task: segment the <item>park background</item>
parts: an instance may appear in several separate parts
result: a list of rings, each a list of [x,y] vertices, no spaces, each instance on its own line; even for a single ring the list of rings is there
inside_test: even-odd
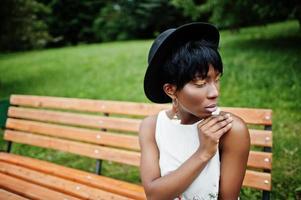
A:
[[[235,1],[227,0],[223,1],[211,0],[198,1],[188,0],[121,0],[117,1],[93,0],[2,0],[0,10],[0,100],[8,99],[11,94],[24,94],[116,100],[148,102],[144,95],[142,83],[145,70],[147,66],[147,54],[153,38],[163,30],[193,21],[204,21],[214,23],[221,31],[220,51],[224,62],[225,72],[222,81],[220,105],[225,106],[267,108],[273,109],[273,142],[272,199],[301,199],[301,102],[301,6],[299,1],[295,0],[288,1],[272,0],[267,3],[260,1],[241,0]],[[12,152],[19,153],[64,164],[89,171],[94,171],[95,161],[88,159],[80,159],[70,154],[52,152],[49,157],[46,150],[20,145],[15,145]],[[103,174],[131,181],[135,183],[140,183],[138,168],[124,167],[105,162]],[[259,199],[261,193],[248,189],[243,189],[241,199]],[[5,142],[0,142],[2,150]],[[110,168],[115,168],[114,172]]]

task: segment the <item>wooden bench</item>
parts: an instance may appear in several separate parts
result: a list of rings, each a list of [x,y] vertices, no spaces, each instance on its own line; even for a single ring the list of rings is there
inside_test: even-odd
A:
[[[137,134],[141,118],[157,113],[161,110],[169,107],[169,105],[158,105],[154,104],[97,100],[39,96],[19,95],[11,95],[4,133],[4,139],[8,141],[7,152],[0,152],[0,199],[53,199],[57,200],[90,199],[145,199],[144,191],[141,185],[134,184],[100,175],[102,160],[124,164],[138,167],[140,158],[138,139]],[[272,143],[272,132],[271,109],[225,108],[221,109],[233,113],[241,117],[249,124],[257,127],[262,126],[261,130],[250,129],[251,141],[256,150],[250,151],[246,175],[242,186],[263,190],[263,199],[269,199],[271,187],[271,179],[272,155],[271,151]],[[92,158],[97,160],[95,174],[88,172],[28,157],[10,153],[13,143],[19,143],[62,151]]]

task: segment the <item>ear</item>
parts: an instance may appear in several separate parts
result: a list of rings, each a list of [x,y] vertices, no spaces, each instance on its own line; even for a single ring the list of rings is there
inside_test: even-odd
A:
[[[163,85],[163,89],[166,94],[172,99],[176,98],[176,86],[169,83],[166,83]]]

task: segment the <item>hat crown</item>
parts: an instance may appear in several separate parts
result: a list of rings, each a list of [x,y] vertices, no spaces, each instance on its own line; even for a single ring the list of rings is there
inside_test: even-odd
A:
[[[172,34],[176,29],[172,28],[173,29],[168,29],[163,32],[157,36],[151,47],[149,51],[148,58],[148,64],[150,64],[150,63],[158,49],[168,36]]]

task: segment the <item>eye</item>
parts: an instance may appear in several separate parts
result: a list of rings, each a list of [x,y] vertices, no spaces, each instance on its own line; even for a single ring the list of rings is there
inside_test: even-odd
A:
[[[196,87],[201,88],[205,86],[206,84],[206,82],[201,82],[199,83],[195,83]]]
[[[215,82],[219,82],[221,77],[220,76],[216,78],[215,81]]]

